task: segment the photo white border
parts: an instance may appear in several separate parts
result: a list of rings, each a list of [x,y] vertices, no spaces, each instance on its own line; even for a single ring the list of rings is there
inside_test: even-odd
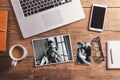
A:
[[[41,67],[39,66],[43,67],[41,66],[46,66],[58,64],[64,63],[73,62],[74,61],[73,50],[72,45],[71,38],[70,34],[67,34],[63,35],[51,36],[52,37],[63,36],[64,36],[68,35],[69,37],[69,38],[71,49],[72,60],[60,62],[47,64],[41,65],[36,65],[36,59],[35,55],[35,51],[34,47],[35,49],[34,44],[33,42],[37,40],[40,40],[50,38],[50,37],[47,37],[35,39],[32,40],[33,51],[34,57],[34,61],[35,67]]]

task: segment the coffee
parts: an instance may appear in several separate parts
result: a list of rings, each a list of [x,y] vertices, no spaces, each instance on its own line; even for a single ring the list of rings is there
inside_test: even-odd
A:
[[[24,52],[22,48],[18,46],[17,46],[13,48],[12,53],[13,57],[17,59],[21,58],[23,56]]]

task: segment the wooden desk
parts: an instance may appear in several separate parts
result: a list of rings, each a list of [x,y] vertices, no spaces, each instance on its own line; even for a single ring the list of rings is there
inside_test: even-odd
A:
[[[65,26],[42,34],[40,34],[31,38],[26,39],[22,39],[20,30],[19,29],[16,18],[10,3],[10,0],[0,0],[0,10],[8,10],[9,12],[8,29],[7,46],[7,52],[5,53],[0,53],[0,80],[119,80],[120,78],[120,70],[107,70],[106,67],[106,41],[111,40],[120,40],[120,36],[119,34],[120,32],[108,31],[111,30],[120,30],[120,0],[81,0],[81,1],[83,5],[86,16],[86,18],[85,19]],[[71,36],[74,58],[76,55],[76,43],[79,41],[90,41],[97,36],[99,36],[103,39],[101,39],[103,51],[105,56],[105,61],[99,64],[97,64],[93,61],[93,57],[91,65],[88,66],[84,65],[75,65],[75,62],[60,64],[48,66],[41,67],[35,68],[34,66],[34,62],[33,51],[31,41],[33,39],[45,37],[60,35],[62,35],[63,34],[70,34]],[[102,33],[94,32],[88,30],[88,25],[90,13],[91,5],[94,3],[103,3],[108,5],[108,9],[106,19],[105,25],[105,29]],[[12,45],[16,44],[19,43],[23,45],[27,48],[29,54],[26,60],[19,62],[16,67],[11,67],[11,60],[8,53],[9,49]]]

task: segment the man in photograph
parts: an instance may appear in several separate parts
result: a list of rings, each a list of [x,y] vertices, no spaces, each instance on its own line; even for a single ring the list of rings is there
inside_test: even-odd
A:
[[[51,41],[48,41],[48,44],[49,48],[46,53],[49,63],[51,63],[62,62],[63,61],[61,56],[56,50],[53,46],[54,45],[53,41],[49,40]]]
[[[62,35],[58,36],[55,36],[46,38],[38,39],[33,40],[34,55],[35,57],[35,66],[41,66],[55,64],[60,63],[73,61],[73,57],[72,53],[71,49],[72,51],[70,40],[69,35]]]

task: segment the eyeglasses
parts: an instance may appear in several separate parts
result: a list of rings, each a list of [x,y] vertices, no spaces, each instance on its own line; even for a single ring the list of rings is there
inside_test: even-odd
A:
[[[92,45],[93,55],[93,59],[94,57],[95,62],[99,63],[103,61],[104,61],[104,57],[101,44],[100,37],[99,36],[95,38],[94,38],[91,43]]]

